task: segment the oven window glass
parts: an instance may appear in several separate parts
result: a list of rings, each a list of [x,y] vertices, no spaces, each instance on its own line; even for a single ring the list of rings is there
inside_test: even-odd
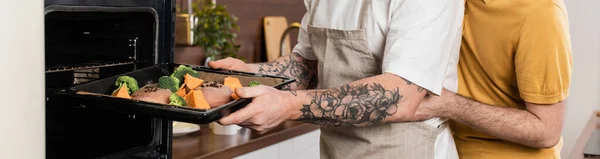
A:
[[[46,86],[48,90],[68,87],[102,78],[113,76],[155,64],[156,16],[154,12],[108,12],[96,10],[94,11],[53,11],[46,14],[45,19],[45,46]],[[156,140],[157,133],[161,130],[153,118],[136,115],[96,109],[79,107],[76,101],[48,101],[46,105],[46,130],[47,158],[95,158],[128,151],[141,152],[153,151]]]

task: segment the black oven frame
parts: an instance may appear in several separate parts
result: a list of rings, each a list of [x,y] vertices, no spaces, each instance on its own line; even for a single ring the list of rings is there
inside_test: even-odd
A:
[[[153,49],[154,58],[151,64],[168,63],[173,63],[174,32],[175,8],[175,0],[45,0],[45,13],[60,12],[111,12],[115,13],[126,12],[151,12],[155,17],[155,37]],[[142,152],[133,148],[127,150],[94,157],[92,158],[150,158],[171,159],[172,121],[164,119],[152,118],[148,118],[154,127],[150,128],[155,132],[152,141],[148,147],[153,149]],[[76,101],[68,101],[57,96],[52,92],[57,90],[46,88],[46,105],[47,109],[46,114],[46,132],[51,129],[55,129],[60,126],[55,123],[48,125],[48,120],[55,120],[54,118],[59,118],[50,113],[48,107],[51,105],[66,105],[61,107],[59,111],[64,110],[68,112],[72,111],[75,112],[83,109],[94,112],[96,110],[78,107]],[[80,69],[81,65],[76,67],[56,70],[51,70],[46,65],[46,81],[48,86],[50,73]],[[46,150],[47,148],[47,158],[56,157],[56,153],[49,157],[48,154],[53,152],[48,152],[48,148],[63,148],[60,146],[67,146],[61,144],[49,145],[47,140]],[[52,56],[47,53],[45,57]],[[103,110],[98,110],[101,115]],[[94,67],[105,67],[103,66],[91,66]],[[69,145],[76,147],[79,145]],[[110,63],[105,66],[111,66]],[[49,142],[53,144],[58,142]],[[56,109],[51,110],[56,112]],[[135,118],[135,113],[132,117]],[[110,130],[110,127],[105,128]],[[79,120],[75,118],[72,120]]]

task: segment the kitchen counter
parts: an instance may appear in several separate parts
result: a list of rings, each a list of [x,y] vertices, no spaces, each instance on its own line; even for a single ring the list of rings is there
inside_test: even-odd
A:
[[[231,158],[245,154],[280,142],[318,129],[319,127],[315,125],[305,123],[288,121],[277,127],[262,134],[248,129],[241,129],[239,134],[230,136],[213,134],[208,125],[201,125],[201,130],[187,135],[173,138],[173,159],[196,159],[219,158]]]
[[[569,159],[594,159],[592,158],[584,158],[584,153],[585,147],[591,136],[594,131],[600,131],[600,111],[591,115],[591,117],[585,127],[580,136],[577,140],[575,145],[570,154]]]

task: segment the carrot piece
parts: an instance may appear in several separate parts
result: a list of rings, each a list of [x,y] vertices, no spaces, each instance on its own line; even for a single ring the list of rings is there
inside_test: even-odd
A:
[[[118,97],[121,98],[131,99],[131,96],[129,95],[127,86],[124,82],[124,84],[122,84],[120,88],[117,91],[113,92],[112,96]]]
[[[195,102],[195,108],[204,109],[209,109],[211,108],[208,103],[204,97],[203,92],[200,90],[194,90]]]
[[[231,94],[231,97],[236,100],[241,98],[238,96],[237,95],[235,92]]]
[[[186,102],[187,103],[189,107],[195,107],[194,104],[195,97],[194,99],[193,96],[193,92],[190,92],[183,97]]]
[[[206,100],[205,99],[203,94],[201,90],[192,90],[194,91],[190,91],[184,98],[190,107],[201,109],[210,109],[210,107]]]
[[[204,80],[194,77],[188,74],[187,73],[184,77],[184,84],[187,84],[188,87],[190,87],[190,89],[194,89],[198,87],[203,83],[204,83]]]
[[[236,95],[235,90],[236,88],[240,88],[243,87],[241,83],[238,78],[227,76],[224,80],[224,85],[229,87],[233,92],[231,95],[231,97],[237,100],[238,99],[240,99],[241,98]]]
[[[183,86],[182,84],[177,92],[174,92],[181,97],[187,96],[185,95],[187,94],[186,89],[187,85],[185,84],[183,84]]]

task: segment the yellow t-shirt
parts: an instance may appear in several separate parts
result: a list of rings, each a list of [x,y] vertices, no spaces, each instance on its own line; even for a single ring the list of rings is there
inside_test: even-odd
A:
[[[519,109],[525,109],[525,102],[540,104],[553,104],[564,100],[568,95],[571,72],[571,49],[566,8],[561,0],[466,0],[462,46],[458,69],[459,77],[459,94],[487,104],[503,107],[511,107]],[[561,144],[549,149],[537,149],[498,139],[456,122],[450,122],[460,157],[467,159],[508,159],[533,158],[538,159],[559,158]]]

